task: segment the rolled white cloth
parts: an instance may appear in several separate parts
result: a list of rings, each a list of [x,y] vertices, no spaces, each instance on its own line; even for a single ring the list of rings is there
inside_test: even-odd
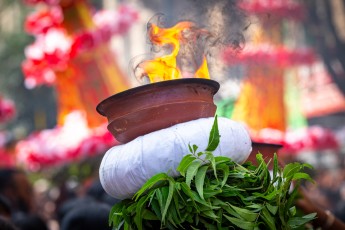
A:
[[[197,145],[199,151],[205,150],[208,144],[209,134],[215,118],[202,118],[195,120],[178,124],[171,127],[150,133],[139,137],[128,143],[114,147],[107,151],[102,160],[99,171],[101,183],[106,192],[110,195],[118,199],[131,198],[141,187],[148,179],[158,173],[165,172],[174,177],[180,174],[175,170],[183,157],[189,153],[188,144]],[[220,142],[216,150],[213,152],[216,157],[220,155],[229,157],[236,162],[241,163],[247,159],[252,149],[251,140],[247,131],[243,125],[227,118],[218,118],[218,123],[220,136]]]

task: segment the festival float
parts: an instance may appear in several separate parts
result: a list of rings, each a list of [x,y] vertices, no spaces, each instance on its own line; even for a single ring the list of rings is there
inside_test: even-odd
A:
[[[286,165],[283,169],[279,167],[276,154],[271,160],[273,170],[271,175],[266,162],[262,154],[256,154],[256,166],[246,160],[252,151],[251,139],[245,126],[228,118],[214,116],[216,108],[212,100],[220,85],[209,77],[206,56],[195,58],[194,66],[188,68],[179,61],[180,50],[185,44],[207,35],[205,30],[199,30],[193,22],[180,22],[173,27],[164,28],[153,23],[149,24],[148,32],[152,44],[161,48],[168,47],[168,52],[151,60],[144,60],[136,66],[135,72],[139,74],[139,78],[148,78],[149,84],[130,89],[106,98],[98,104],[97,111],[108,119],[108,129],[121,144],[108,150],[104,156],[99,170],[99,174],[102,185],[108,194],[122,200],[111,209],[108,222],[116,229],[179,229],[183,228],[192,229],[285,229],[299,227],[313,219],[315,214],[301,216],[297,213],[294,204],[298,190],[300,179],[310,179],[309,175],[301,171],[309,165],[296,163]],[[295,185],[291,193],[290,186],[293,180]]]
[[[117,143],[111,136],[106,128],[105,121],[94,113],[94,109],[101,98],[109,96],[113,93],[126,90],[129,86],[127,78],[120,70],[110,46],[111,39],[115,36],[123,36],[138,19],[139,15],[135,9],[126,5],[121,5],[115,10],[96,10],[85,0],[72,1],[68,0],[55,1],[43,0],[25,0],[26,3],[34,6],[38,5],[35,11],[27,17],[24,26],[27,32],[35,37],[34,42],[26,47],[25,52],[26,59],[21,63],[25,79],[25,86],[30,89],[44,85],[55,87],[57,98],[57,126],[52,129],[47,129],[35,132],[25,139],[18,142],[16,148],[17,162],[28,169],[36,171],[51,166],[66,164],[97,155]]]
[[[238,6],[257,22],[251,28],[251,36],[250,41],[238,55],[235,56],[231,46],[225,49],[222,56],[224,63],[229,67],[240,66],[244,68],[244,75],[241,84],[241,90],[236,101],[231,105],[231,113],[226,116],[246,124],[253,142],[253,148],[266,153],[272,157],[273,153],[285,146],[291,145],[289,140],[291,136],[295,134],[294,130],[299,129],[304,129],[306,125],[305,117],[303,117],[300,106],[295,106],[300,103],[297,90],[298,67],[305,66],[311,66],[317,61],[317,57],[313,50],[305,45],[303,45],[303,41],[297,45],[295,36],[292,40],[288,35],[296,33],[294,23],[304,20],[304,5],[293,0],[283,1],[272,1],[268,0],[262,1],[252,0],[240,1]],[[230,110],[227,108],[220,108],[220,114],[224,114],[224,110]],[[229,107],[228,103],[224,103]]]

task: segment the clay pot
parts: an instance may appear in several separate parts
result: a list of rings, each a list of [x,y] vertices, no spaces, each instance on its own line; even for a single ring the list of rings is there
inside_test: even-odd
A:
[[[119,142],[126,143],[134,139],[139,136],[180,123],[189,121],[200,118],[213,117],[216,111],[216,107],[213,101],[213,97],[219,88],[219,83],[213,80],[194,78],[181,79],[159,82],[137,87],[114,95],[99,103],[96,109],[102,115],[107,117],[108,121],[108,129]]]

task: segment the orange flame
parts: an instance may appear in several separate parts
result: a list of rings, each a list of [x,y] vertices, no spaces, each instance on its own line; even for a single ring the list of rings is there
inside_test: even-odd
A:
[[[181,22],[170,28],[161,28],[154,24],[151,24],[149,31],[149,37],[152,43],[157,46],[161,47],[165,47],[166,45],[170,45],[172,49],[171,53],[154,59],[145,61],[140,64],[139,63],[139,67],[144,71],[143,75],[148,77],[151,83],[167,80],[179,79],[184,77],[177,63],[177,56],[179,53],[181,44],[187,43],[187,39],[182,34],[196,27],[192,22],[185,21]],[[194,74],[194,78],[203,78],[210,79],[206,57],[207,56],[203,56],[203,60],[201,64]]]

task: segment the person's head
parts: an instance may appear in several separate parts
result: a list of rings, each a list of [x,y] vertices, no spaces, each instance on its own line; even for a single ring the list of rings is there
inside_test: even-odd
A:
[[[0,217],[0,229],[3,230],[18,230],[9,220],[1,216]]]
[[[19,212],[18,212],[13,215],[12,219],[11,219],[13,224],[20,230],[48,230],[48,228],[45,222],[42,218],[37,215]]]
[[[92,197],[86,196],[82,197],[79,197],[71,199],[68,200],[61,204],[62,205],[58,208],[56,213],[58,221],[61,222],[64,217],[72,210],[76,207],[79,207],[84,205],[87,204],[95,203],[95,201]]]
[[[99,230],[110,230],[111,228],[108,224],[108,219],[111,206],[97,202],[91,202],[74,208],[67,213],[63,218],[61,222],[61,230],[92,230],[96,229]]]
[[[7,198],[4,196],[0,194],[0,216],[2,216],[6,218],[10,218],[12,213],[11,206],[11,205]]]
[[[13,168],[5,168],[0,170],[0,194],[8,200],[13,210],[16,211],[30,212],[33,207],[33,192],[32,187],[25,173],[17,169]]]
[[[93,182],[89,188],[87,189],[86,194],[91,197],[92,197],[99,202],[108,204],[111,206],[115,205],[117,203],[121,201],[108,195],[102,186],[102,185],[99,179],[98,179],[94,181]]]

